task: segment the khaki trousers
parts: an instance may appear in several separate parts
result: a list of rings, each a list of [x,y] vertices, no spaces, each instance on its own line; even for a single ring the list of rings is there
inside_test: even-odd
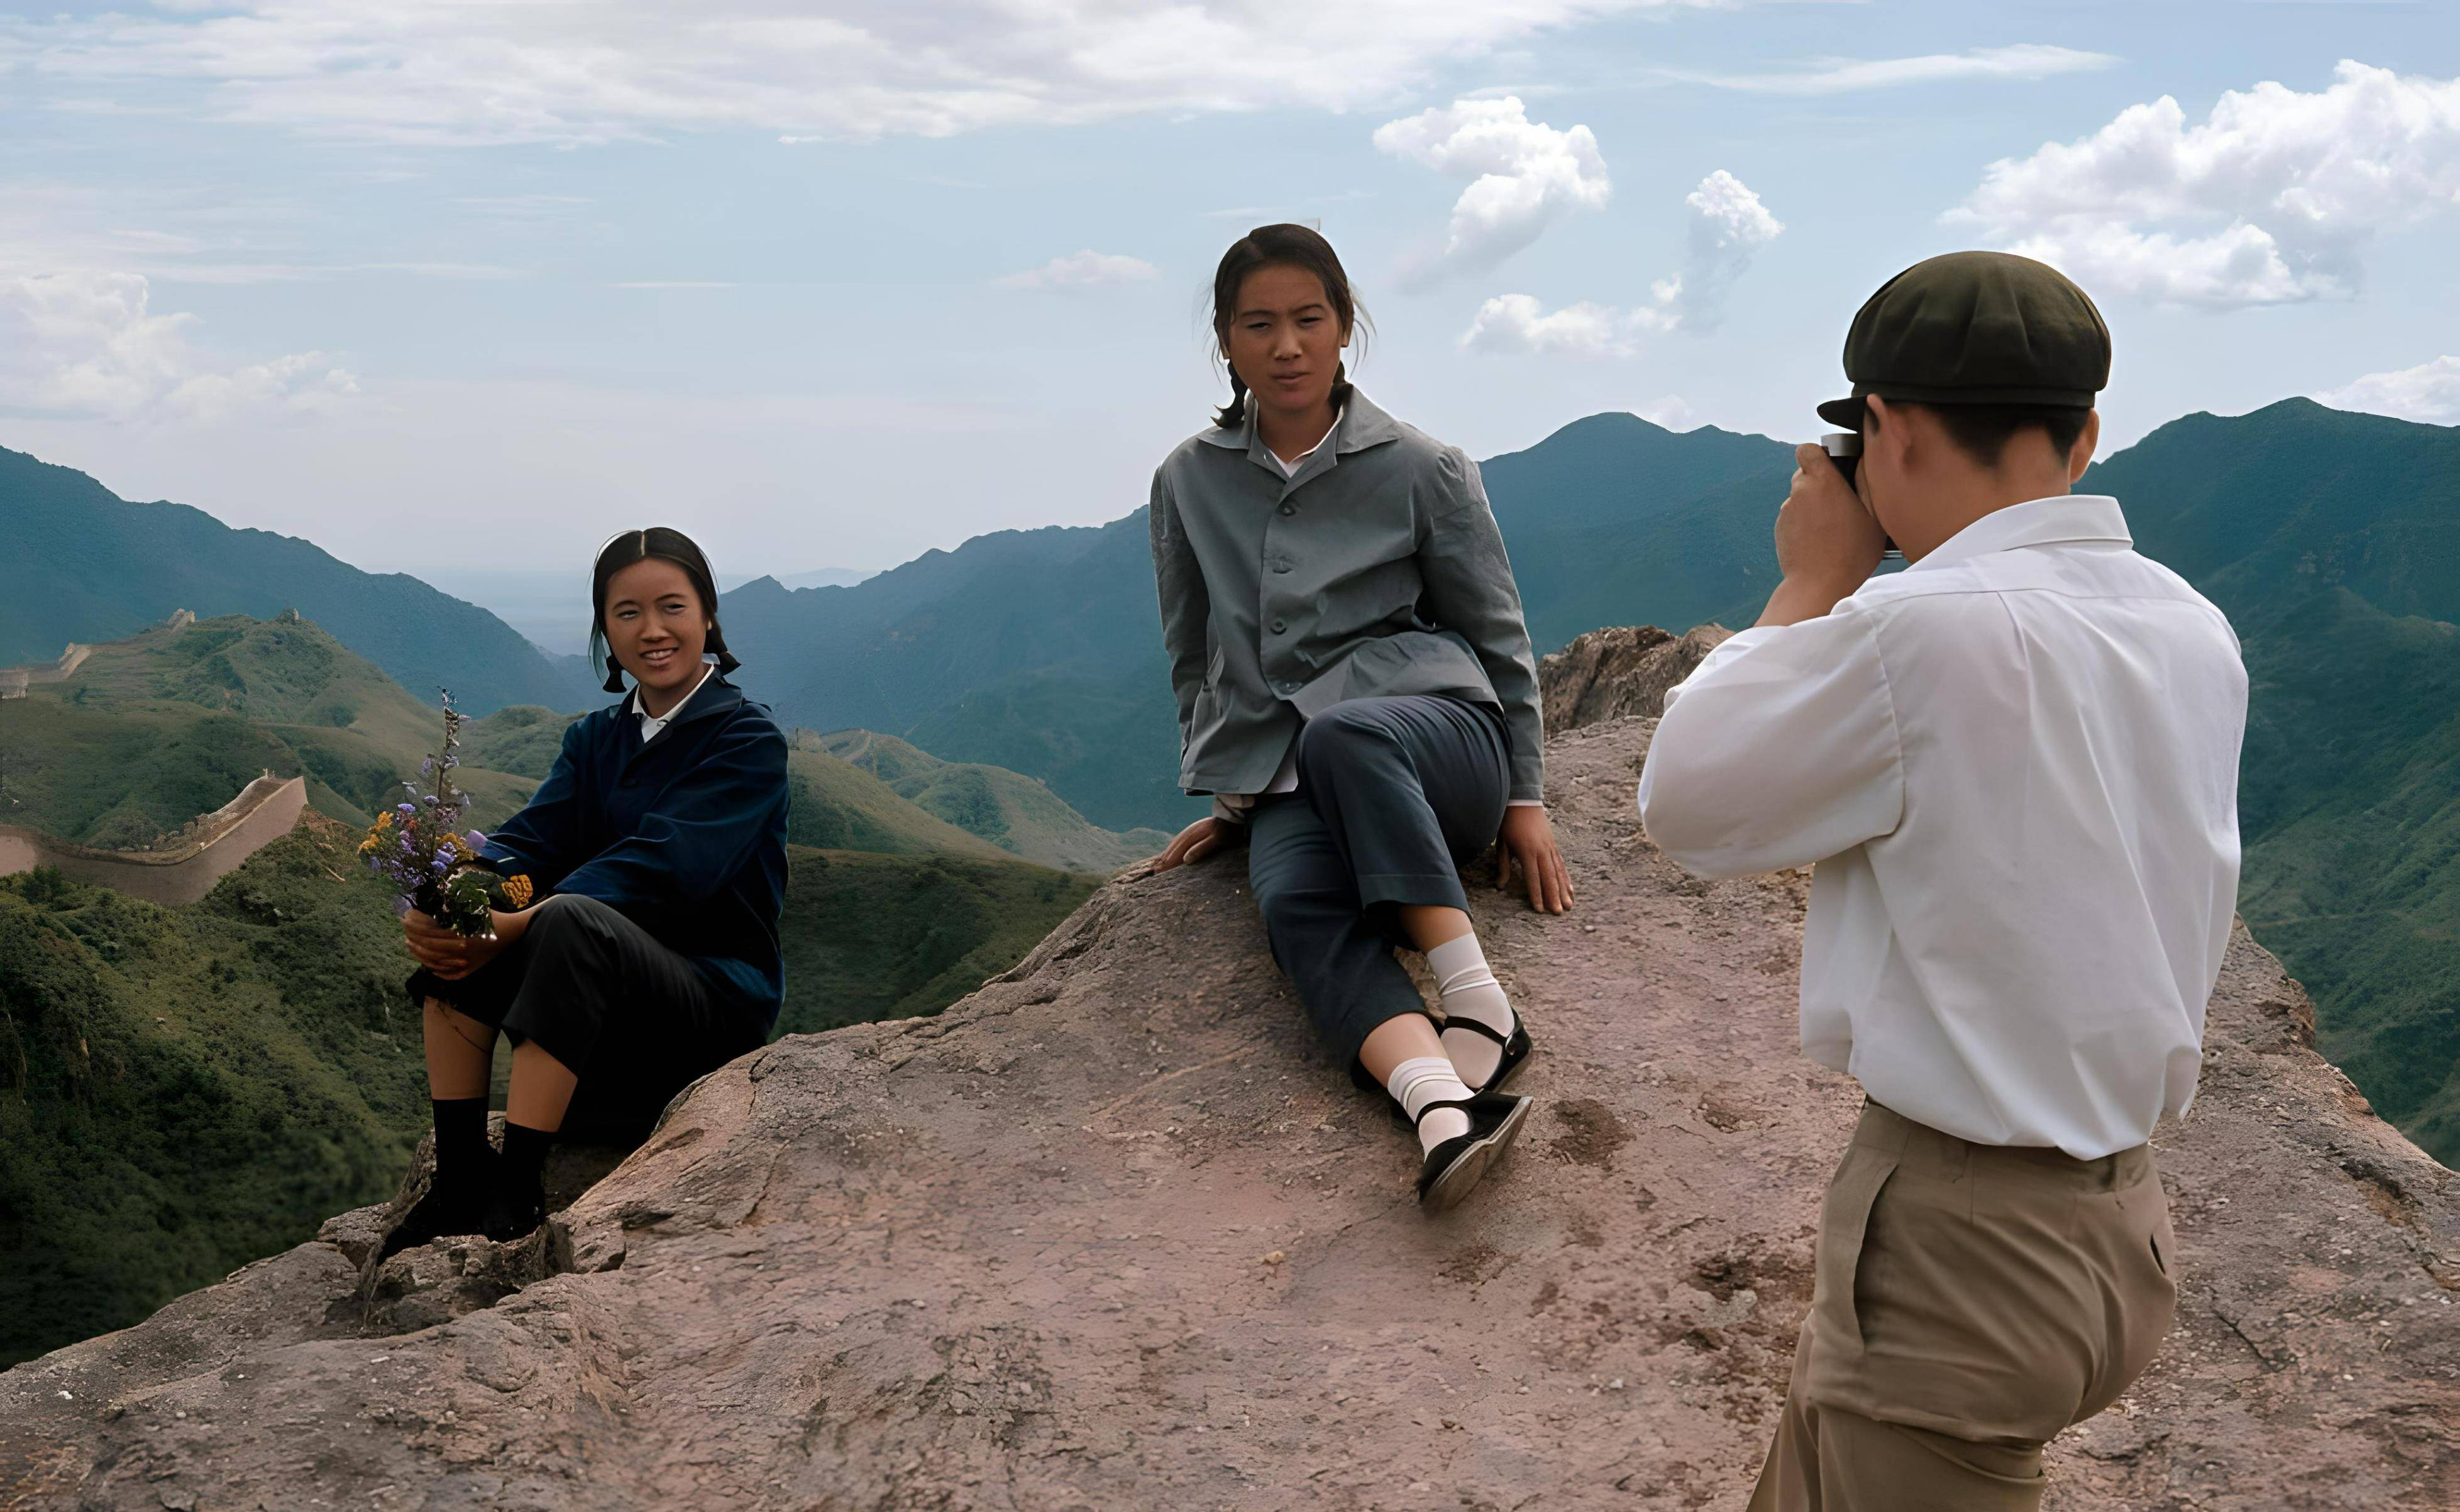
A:
[[[2145,1146],[2084,1162],[2056,1150],[1974,1145],[1869,1103],[1824,1200],[1813,1303],[1799,1339],[1785,1412],[1749,1507],[1753,1512],[2033,1512],[2043,1496],[2042,1448],[2058,1432],[2109,1407],[2149,1364],[2174,1317],[2174,1238],[2160,1182]]]

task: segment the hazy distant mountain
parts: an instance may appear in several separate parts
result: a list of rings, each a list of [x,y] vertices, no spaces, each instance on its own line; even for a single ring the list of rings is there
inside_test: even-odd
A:
[[[307,541],[248,529],[232,529],[200,510],[174,503],[128,503],[82,473],[0,448],[0,533],[11,544],[11,591],[0,598],[0,666],[58,656],[67,642],[104,642],[136,633],[184,607],[204,619],[237,613],[265,620],[293,607],[419,694],[448,685],[474,713],[522,701],[570,709],[586,707],[598,697],[580,665],[550,658],[494,615],[403,574],[369,574],[337,560]]]
[[[832,586],[852,586],[877,575],[876,569],[824,567],[807,571],[782,574],[764,574],[788,589]],[[728,591],[755,580],[757,575],[721,574],[719,580],[721,591]]]
[[[1176,724],[1158,634],[1142,512],[1107,526],[1001,532],[926,555],[852,586],[789,590],[765,578],[722,596],[728,641],[747,664],[739,681],[788,723],[817,730],[866,728],[904,736],[947,760],[990,763],[1039,777],[1092,822],[1113,829],[1162,824],[1198,809],[1176,792]]]

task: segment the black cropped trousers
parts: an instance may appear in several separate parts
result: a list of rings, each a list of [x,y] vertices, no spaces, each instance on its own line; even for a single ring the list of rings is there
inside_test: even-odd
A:
[[[645,1136],[675,1094],[696,1078],[766,1042],[766,1024],[715,991],[692,963],[606,903],[578,895],[553,895],[538,905],[522,936],[478,970],[453,982],[420,969],[407,984],[414,1003],[433,998],[521,1042],[535,1041],[578,1078],[562,1132],[573,1138],[629,1139]]]
[[[1261,799],[1250,815],[1250,880],[1276,961],[1291,978],[1327,1048],[1355,1073],[1359,1049],[1376,1027],[1400,1014],[1427,1012],[1418,990],[1392,951],[1406,944],[1394,910],[1403,905],[1468,906],[1457,870],[1495,841],[1509,796],[1508,735],[1500,713],[1487,707],[1439,695],[1362,698],[1336,705],[1304,724],[1298,740],[1298,791]]]

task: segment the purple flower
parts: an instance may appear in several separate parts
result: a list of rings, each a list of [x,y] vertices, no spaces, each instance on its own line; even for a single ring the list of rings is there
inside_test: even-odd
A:
[[[414,817],[417,811],[416,805],[413,802],[405,801],[395,805],[396,812],[406,818]]]
[[[481,832],[474,829],[467,833],[466,840],[474,854],[484,849],[488,842],[487,837]]]

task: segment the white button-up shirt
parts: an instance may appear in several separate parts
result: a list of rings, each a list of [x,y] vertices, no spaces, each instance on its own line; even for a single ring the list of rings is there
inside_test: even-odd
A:
[[[1871,1097],[1905,1117],[1979,1143],[2056,1147],[2087,1160],[2143,1143],[2163,1113],[2185,1113],[2196,1088],[2203,1020],[2232,924],[2239,864],[2236,797],[2248,687],[2236,636],[2220,612],[2172,571],[2135,553],[2116,500],[2073,495],[2026,502],[1986,515],[1902,573],[1873,579],[1824,617],[1735,634],[1668,695],[1638,793],[1649,838],[1686,868],[1713,878],[1817,863],[1804,933],[1800,1033],[1807,1055],[1856,1076]]]

